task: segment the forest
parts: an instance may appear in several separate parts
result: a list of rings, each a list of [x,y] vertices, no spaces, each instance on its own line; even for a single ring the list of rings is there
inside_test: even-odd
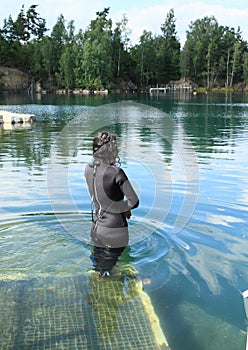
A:
[[[85,30],[80,29],[76,34],[74,20],[66,21],[62,13],[58,18],[56,23],[50,31],[46,28],[46,20],[39,15],[36,5],[31,5],[26,12],[23,5],[15,21],[11,15],[5,20],[3,26],[0,30],[0,66],[16,68],[24,72],[30,76],[32,82],[39,82],[46,91],[53,92],[62,88],[68,92],[77,89],[102,90],[103,89],[114,90],[124,82],[131,82],[132,87],[138,90],[145,90],[152,86],[164,86],[172,81],[183,79],[191,81],[196,85],[208,89],[216,87],[223,87],[232,89],[235,84],[248,84],[248,43],[242,37],[242,32],[240,28],[235,29],[227,26],[219,25],[214,16],[205,17],[190,23],[186,35],[186,40],[182,48],[177,36],[175,15],[173,8],[165,15],[165,19],[160,28],[162,33],[154,35],[152,32],[144,30],[137,45],[131,44],[127,15],[123,15],[120,22],[114,24],[109,15],[110,7],[96,13],[96,17],[91,21]]]

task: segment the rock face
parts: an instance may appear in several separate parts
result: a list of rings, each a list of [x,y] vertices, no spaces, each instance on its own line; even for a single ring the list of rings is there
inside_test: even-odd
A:
[[[0,90],[4,92],[27,92],[30,84],[30,77],[26,74],[17,69],[6,67],[0,67]]]
[[[248,91],[248,84],[242,83],[238,83],[240,84],[237,84],[234,86],[235,92],[247,93]]]

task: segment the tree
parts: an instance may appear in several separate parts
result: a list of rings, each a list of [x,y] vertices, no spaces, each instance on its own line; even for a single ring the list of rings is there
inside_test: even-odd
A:
[[[32,5],[25,14],[24,7],[23,5],[15,21],[14,21],[10,15],[7,21],[5,18],[3,29],[1,30],[2,38],[1,46],[0,50],[3,64],[13,67],[17,67],[29,73],[30,67],[30,62],[32,59],[29,55],[31,51],[28,49],[28,45],[33,39],[39,41],[43,38],[45,33],[47,30],[45,25],[46,21],[42,18],[41,18],[36,10],[37,5]]]
[[[6,65],[4,64],[8,61],[8,57],[9,45],[7,41],[4,37],[2,33],[2,31],[0,31],[0,65]]]
[[[32,37],[36,37],[39,41],[42,38],[47,30],[46,27],[46,23],[45,19],[41,18],[36,10],[37,5],[33,5],[29,8],[25,15],[24,8],[23,4],[17,18],[15,22],[10,15],[8,20],[5,19],[4,22],[3,33],[5,34],[5,38],[11,41],[28,42]]]
[[[248,84],[248,52],[246,52],[244,53],[243,64],[243,79],[246,84]]]
[[[13,21],[11,16],[9,16],[9,20],[4,19],[4,26],[2,30],[1,31],[1,44],[0,48],[1,58],[1,64],[4,65],[11,67],[17,67],[23,69],[25,69],[26,59],[25,50],[20,42],[16,40],[11,31],[10,28]]]
[[[75,51],[74,53],[75,41],[74,31],[75,29],[74,22],[70,21],[67,28],[67,33],[65,47],[59,61],[59,72],[58,77],[61,85],[67,89],[65,90],[69,90],[73,89],[75,82],[74,74],[75,58]]]
[[[47,32],[46,23],[45,19],[41,18],[37,12],[36,11],[36,7],[39,5],[33,5],[27,10],[26,15],[26,25],[29,32],[39,40],[44,37],[45,32]]]
[[[152,33],[144,30],[140,38],[139,45],[136,45],[131,52],[133,59],[135,62],[135,68],[136,81],[140,87],[147,88],[149,84],[153,85],[156,81],[155,77],[156,75],[156,45],[155,40],[152,35]]]
[[[56,73],[58,68],[60,59],[65,47],[66,39],[67,34],[65,26],[65,20],[63,15],[61,14],[58,18],[57,22],[53,28],[51,35],[51,46],[50,51],[51,49],[51,56],[50,58],[52,62],[51,68],[52,66],[52,74]]]
[[[242,71],[243,63],[242,58],[247,49],[247,45],[242,39],[240,29],[238,28],[237,32],[232,28],[225,26],[219,26],[215,18],[211,16],[191,22],[190,29],[187,33],[186,41],[183,50],[181,62],[182,71],[190,78],[201,84],[202,82],[208,89],[214,86],[218,79],[218,84],[223,83],[227,87],[232,87],[235,80],[239,80],[242,79]]]
[[[158,70],[159,72],[158,77],[161,83],[163,83],[180,78],[180,43],[177,37],[176,26],[176,21],[173,8],[167,14],[165,21],[161,26],[162,35],[160,38],[160,44],[158,54],[159,65]]]
[[[240,54],[240,42],[236,41],[234,45],[233,55],[232,62],[231,76],[230,81],[230,87],[234,86],[233,85],[233,82],[234,76],[237,71],[238,65]]]
[[[84,35],[84,42],[82,55],[81,62],[81,68],[83,72],[81,83],[83,86],[89,89],[100,89],[108,87],[113,79],[112,68],[112,45],[111,41],[112,35],[112,20],[107,18],[109,12],[109,8],[105,8],[102,12],[97,12],[97,18],[94,20],[92,20],[88,29]]]
[[[217,66],[216,57],[218,49],[219,35],[220,33],[217,21],[213,16],[210,17],[204,17],[203,19],[199,19],[191,23],[189,27],[190,29],[187,33],[187,37],[183,51],[185,61],[188,66],[186,70],[189,75],[188,77],[192,78],[198,82],[202,80],[205,81],[205,85],[209,88],[215,78],[217,70]]]
[[[75,86],[77,88],[81,88],[83,85],[83,78],[84,73],[82,65],[83,50],[84,42],[84,34],[82,30],[79,30],[78,34],[75,37],[74,53],[75,55],[75,64],[73,70],[74,74]]]
[[[116,28],[114,29],[112,45],[113,45],[113,71],[114,77],[119,78],[127,73],[128,65],[128,44],[130,40],[130,31],[127,27],[128,19],[125,14],[123,15],[120,22],[116,23]]]
[[[60,59],[64,51],[66,40],[66,36],[67,34],[65,26],[65,20],[62,14],[58,18],[56,23],[54,26],[50,37],[45,37],[43,41],[42,39],[41,46],[42,64],[47,78],[46,89],[52,90],[59,87],[59,83],[60,78],[58,74],[59,72]]]

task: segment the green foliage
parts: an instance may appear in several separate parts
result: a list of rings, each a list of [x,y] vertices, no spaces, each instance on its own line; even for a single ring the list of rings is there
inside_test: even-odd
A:
[[[70,21],[67,30],[66,41],[64,47],[63,53],[61,55],[59,62],[59,68],[58,79],[60,84],[58,84],[67,90],[70,90],[74,88],[75,82],[74,72],[75,60],[75,38],[74,33],[75,29],[73,21]]]
[[[240,30],[236,31],[232,28],[219,26],[215,18],[212,16],[197,20],[191,24],[187,33],[187,39],[185,43],[181,57],[181,70],[185,77],[192,79],[208,88],[212,88],[217,82],[223,82],[226,87],[232,87],[234,80],[240,80],[242,75],[242,65],[244,53],[248,51],[247,45],[248,44],[242,41]]]
[[[14,21],[10,15],[9,19],[4,21],[3,33],[4,33],[6,39],[10,41],[20,41],[27,42],[33,36],[38,38],[38,40],[42,38],[47,30],[45,26],[46,25],[46,21],[40,17],[36,10],[37,5],[33,5],[29,8],[25,15],[24,9],[24,5],[23,5],[18,15],[16,20]]]
[[[112,37],[112,61],[113,77],[117,79],[121,77],[128,76],[129,74],[129,70],[130,64],[129,59],[129,55],[127,50],[130,39],[129,37],[130,31],[127,26],[128,22],[126,15],[123,15],[120,22],[116,23],[116,27],[114,30]]]
[[[97,12],[97,18],[94,20],[92,20],[88,29],[85,33],[82,55],[81,62],[81,67],[83,74],[81,82],[84,87],[91,89],[100,89],[107,85],[113,79],[112,70],[112,42],[111,44],[112,36],[112,20],[108,19],[107,16],[110,9],[105,9],[101,12]]]
[[[31,40],[35,38],[38,42],[43,38],[45,33],[47,30],[45,26],[46,21],[40,17],[36,10],[37,5],[32,5],[25,14],[24,5],[23,5],[15,21],[14,21],[10,15],[7,21],[5,18],[3,28],[0,33],[1,33],[0,42],[1,42],[0,49],[1,64],[12,67],[16,67],[28,72],[30,68],[29,66],[30,58],[28,54],[27,46]]]
[[[172,8],[167,15],[164,24],[161,25],[161,30],[163,34],[161,38],[161,43],[159,53],[159,61],[161,65],[163,74],[160,74],[160,83],[167,82],[171,80],[175,80],[180,78],[180,43],[177,37],[174,13],[174,11]]]
[[[156,82],[155,76],[156,74],[156,47],[154,44],[155,42],[151,32],[143,31],[141,38],[140,36],[140,41],[139,45],[136,45],[131,52],[132,57],[134,62],[136,62],[135,68],[136,83],[140,86],[147,86]]]
[[[47,36],[46,21],[37,13],[37,5],[33,5],[25,12],[23,5],[15,21],[10,15],[0,30],[0,64],[21,69],[29,74],[34,81],[39,81],[43,87],[49,91],[60,89],[72,90],[76,88],[93,90],[110,89],[115,85],[123,81],[131,81],[141,89],[145,89],[150,86],[167,84],[171,81],[183,78],[187,78],[208,89],[217,86],[222,86],[228,89],[232,89],[234,83],[243,81],[248,84],[248,45],[242,38],[240,29],[235,30],[226,26],[220,26],[213,16],[200,19],[190,23],[183,49],[181,50],[176,30],[176,21],[173,8],[166,14],[164,23],[161,24],[161,35],[154,35],[144,29],[138,44],[132,46],[130,40],[130,32],[126,15],[114,26],[109,16],[109,8],[99,11],[84,32],[80,28],[79,33],[75,33],[74,21],[70,21],[67,26],[64,16],[60,15],[50,34]]]
[[[243,79],[246,84],[248,84],[248,52],[246,52],[244,53],[243,64]]]
[[[162,35],[154,37],[151,32],[143,31],[139,44],[137,45],[130,51],[134,62],[136,62],[136,83],[142,87],[157,84],[165,84],[172,80],[179,79],[180,77],[180,43],[176,36],[174,11],[170,10],[164,22],[161,26]]]

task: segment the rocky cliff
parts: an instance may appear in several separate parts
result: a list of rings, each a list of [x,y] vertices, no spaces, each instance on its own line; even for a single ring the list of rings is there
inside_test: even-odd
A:
[[[0,66],[0,91],[5,92],[27,92],[30,84],[30,78],[28,75],[17,69],[6,67],[4,67]]]

